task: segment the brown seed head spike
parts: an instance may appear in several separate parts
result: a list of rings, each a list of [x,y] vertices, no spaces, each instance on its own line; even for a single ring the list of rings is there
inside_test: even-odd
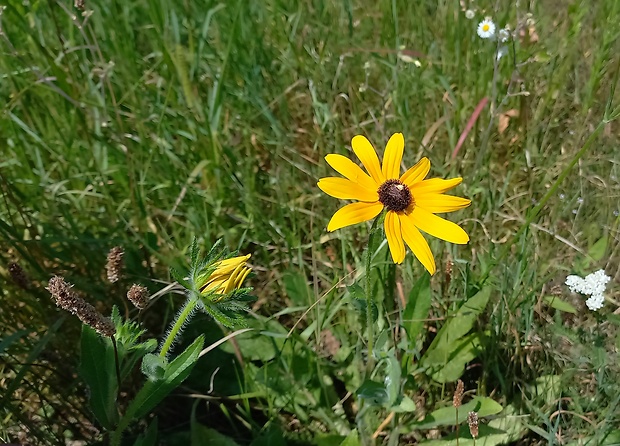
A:
[[[24,289],[28,289],[30,286],[30,281],[28,277],[20,265],[16,263],[10,263],[8,269],[10,275],[12,279],[20,288]]]
[[[82,299],[72,289],[72,285],[65,282],[63,277],[59,276],[55,276],[50,279],[47,288],[55,301],[56,305],[63,309],[72,313],[73,314],[77,314],[77,306]]]
[[[111,337],[117,332],[112,321],[98,312],[93,306],[80,297],[76,292],[72,290],[72,285],[66,282],[62,276],[55,276],[50,279],[47,289],[54,299],[57,306],[75,315],[85,324],[97,331],[100,335]]]
[[[474,439],[478,437],[479,433],[478,424],[478,416],[477,412],[469,412],[468,415],[467,419],[470,431],[471,434]]]
[[[122,265],[122,259],[124,252],[122,248],[117,246],[110,250],[107,256],[107,261],[106,265],[107,277],[110,282],[114,283],[118,281],[121,273]]]
[[[459,408],[462,404],[462,399],[464,391],[464,385],[463,381],[459,379],[457,385],[453,398],[453,405],[455,408]]]
[[[137,308],[141,310],[147,306],[148,300],[148,289],[142,285],[133,284],[129,291],[128,290],[127,296],[128,300]]]

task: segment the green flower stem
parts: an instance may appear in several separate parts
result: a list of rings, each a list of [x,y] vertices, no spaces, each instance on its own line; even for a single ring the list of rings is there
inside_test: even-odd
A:
[[[159,354],[160,358],[165,358],[174,340],[179,333],[198,303],[200,299],[196,296],[192,295],[187,300],[184,306],[173,325],[166,338]]]
[[[374,300],[372,297],[372,285],[371,270],[375,236],[376,230],[379,222],[382,218],[382,213],[380,215],[376,217],[370,229],[369,240],[366,254],[365,277],[366,316],[367,332],[368,337],[367,344],[368,353],[367,360],[367,374],[369,377],[374,367],[373,346],[374,348],[374,325],[372,308],[372,304]]]

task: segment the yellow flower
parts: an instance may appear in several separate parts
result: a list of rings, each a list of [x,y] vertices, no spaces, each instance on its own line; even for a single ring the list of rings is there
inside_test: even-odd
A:
[[[359,202],[346,205],[334,214],[327,227],[329,232],[351,225],[374,219],[383,209],[387,210],[384,223],[385,231],[392,258],[395,263],[402,263],[405,257],[405,243],[432,276],[437,268],[429,246],[420,231],[452,243],[465,244],[470,240],[463,228],[434,214],[454,211],[470,206],[471,200],[443,194],[462,182],[462,178],[443,179],[435,178],[424,180],[430,169],[430,161],[425,157],[399,177],[401,161],[404,149],[404,139],[402,133],[396,133],[389,139],[384,154],[382,166],[372,145],[365,136],[357,135],[352,140],[352,148],[369,174],[365,173],[359,166],[345,156],[332,154],[326,156],[327,163],[345,178],[333,177],[319,179],[318,186],[322,191],[335,198],[355,200]]]
[[[205,295],[211,293],[225,295],[236,289],[240,288],[243,282],[251,270],[246,265],[246,261],[251,257],[251,253],[245,256],[234,257],[218,262],[216,268],[200,287],[201,294]]]

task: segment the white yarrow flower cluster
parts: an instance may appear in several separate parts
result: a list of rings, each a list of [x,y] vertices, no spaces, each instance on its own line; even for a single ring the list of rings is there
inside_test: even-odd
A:
[[[485,39],[492,38],[495,34],[496,27],[494,23],[491,19],[487,17],[482,21],[478,24],[477,33],[479,37]]]
[[[586,301],[586,305],[590,310],[595,311],[602,308],[605,299],[603,294],[605,291],[607,283],[612,279],[604,273],[606,272],[601,269],[582,278],[576,275],[571,275],[567,276],[565,283],[569,288],[571,292],[579,293],[590,296]]]

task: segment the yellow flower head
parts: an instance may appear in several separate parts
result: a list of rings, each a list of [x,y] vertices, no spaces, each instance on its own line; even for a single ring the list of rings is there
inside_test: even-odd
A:
[[[251,253],[245,256],[234,257],[220,261],[216,264],[216,268],[208,277],[204,277],[200,280],[201,284],[200,289],[201,294],[205,295],[213,293],[222,295],[226,295],[236,289],[240,288],[243,282],[251,270],[246,264],[247,260],[251,257]]]
[[[454,211],[470,206],[471,200],[443,194],[462,182],[462,178],[445,179],[435,178],[424,180],[430,169],[430,161],[425,157],[399,177],[401,161],[404,149],[404,136],[400,133],[395,133],[388,141],[381,166],[373,146],[364,136],[358,135],[352,139],[352,148],[368,173],[364,172],[359,166],[345,156],[332,154],[326,156],[327,163],[345,178],[335,177],[321,178],[317,185],[322,191],[335,198],[356,200],[359,202],[346,205],[334,214],[327,227],[330,232],[350,225],[370,220],[377,216],[384,208],[387,212],[384,223],[385,231],[392,258],[395,263],[403,263],[405,256],[405,243],[432,276],[437,268],[429,246],[419,230],[452,243],[465,244],[470,240],[463,228],[434,214]]]

